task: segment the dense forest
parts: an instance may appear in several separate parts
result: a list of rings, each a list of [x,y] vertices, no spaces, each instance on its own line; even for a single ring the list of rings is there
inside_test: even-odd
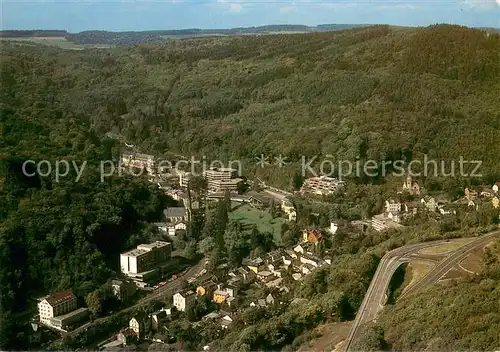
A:
[[[260,154],[286,156],[292,164],[275,175],[267,175],[278,185],[287,187],[302,155],[307,157],[332,155],[334,160],[422,160],[424,154],[438,160],[483,160],[481,171],[489,184],[500,177],[498,131],[500,123],[498,89],[500,36],[469,28],[445,25],[414,29],[379,26],[342,31],[285,35],[189,39],[158,45],[141,45],[105,50],[74,52],[11,44],[4,45],[2,85],[4,97],[14,106],[22,105],[25,117],[37,115],[37,119],[30,119],[30,125],[36,124],[53,109],[55,118],[71,123],[87,124],[100,135],[111,131],[150,152],[161,153],[168,151],[211,158],[254,160]]]
[[[100,160],[116,159],[121,151],[117,140],[106,137],[112,135],[139,146],[141,150],[161,155],[168,153],[247,161],[249,166],[257,155],[286,155],[291,165],[279,170],[246,168],[245,174],[256,171],[275,185],[289,188],[302,156],[332,155],[335,160],[415,160],[426,154],[440,160],[482,160],[483,182],[490,183],[500,179],[500,127],[499,68],[500,35],[463,27],[440,25],[416,29],[376,26],[342,31],[284,35],[189,39],[160,44],[121,46],[114,49],[71,51],[19,43],[2,43],[0,90],[0,274],[1,297],[0,340],[7,346],[17,338],[12,332],[16,314],[28,308],[33,297],[71,287],[80,297],[97,289],[118,270],[117,253],[150,237],[148,222],[158,220],[162,209],[173,201],[138,179],[112,178],[100,183],[97,167]],[[414,241],[442,238],[446,230],[412,227],[407,232],[358,237],[336,244],[332,268],[319,270],[296,293],[308,302],[301,308],[265,313],[251,324],[216,341],[221,350],[274,349],[297,346],[298,337],[322,321],[351,319],[359,306],[381,255],[387,250]],[[399,318],[413,314],[424,303],[443,304],[430,299],[415,299],[407,306],[389,311],[372,333],[385,335],[396,349],[419,349],[422,345],[414,337],[400,333]],[[58,183],[53,176],[28,178],[21,173],[22,162],[29,159],[54,161],[60,159],[89,164],[80,182],[74,182],[74,172]],[[438,289],[439,297],[465,290],[481,293],[494,292],[499,282],[497,264],[492,256],[490,270],[474,281]],[[454,345],[458,349],[479,349],[494,345],[491,339],[482,344],[463,341]],[[437,349],[446,346],[446,338],[431,346]],[[465,331],[474,334],[481,328],[480,324]],[[483,306],[476,309],[488,319]]]

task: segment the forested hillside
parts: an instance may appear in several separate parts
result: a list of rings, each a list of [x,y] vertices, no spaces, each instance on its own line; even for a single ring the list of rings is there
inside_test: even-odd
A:
[[[44,48],[5,45],[2,66],[3,94],[11,107],[20,107],[32,126],[49,116],[70,123],[87,124],[100,134],[115,132],[152,153],[170,151],[185,155],[252,159],[262,153],[273,155],[283,154],[291,161],[299,161],[301,155],[332,155],[338,160],[370,159],[383,160],[421,158],[424,153],[433,158],[448,160],[483,160],[482,170],[489,182],[500,177],[499,154],[500,99],[497,93],[500,87],[498,57],[500,46],[500,36],[464,27],[441,25],[426,28],[412,29],[378,26],[344,31],[288,35],[196,39],[177,41],[162,45],[142,45],[105,51],[70,52]],[[288,186],[290,176],[286,174],[275,182]]]
[[[162,209],[173,201],[136,179],[112,178],[102,184],[96,170],[99,161],[117,158],[120,149],[117,141],[105,137],[109,131],[140,147],[142,151],[158,154],[171,153],[253,162],[256,155],[283,155],[296,164],[275,172],[259,170],[276,186],[288,187],[301,156],[333,155],[336,160],[374,159],[379,161],[428,157],[446,160],[483,160],[483,182],[490,183],[500,179],[500,87],[498,57],[500,50],[500,35],[456,26],[443,25],[414,29],[377,26],[344,31],[286,35],[194,39],[174,41],[159,45],[134,45],[105,50],[64,51],[55,48],[3,42],[0,81],[0,279],[1,294],[0,339],[6,348],[20,338],[12,333],[16,315],[31,303],[28,298],[70,287],[83,296],[105,282],[118,268],[117,253],[144,240],[152,233],[146,223],[158,220]],[[332,267],[315,272],[298,294],[309,302],[299,310],[264,312],[250,324],[238,323],[241,329],[228,334],[216,344],[221,349],[276,349],[298,345],[296,338],[322,321],[351,319],[357,310],[379,259],[386,250],[414,241],[449,236],[434,223],[432,229],[412,227],[406,232],[357,237],[336,245]],[[20,168],[26,159],[54,161],[58,159],[90,163],[79,183],[72,174],[58,184],[53,177],[23,178]],[[420,348],[418,341],[409,342],[398,336],[399,313],[383,327],[397,350]],[[498,284],[497,273],[474,286],[478,291],[491,289],[491,280]],[[456,349],[478,349],[479,344],[456,344]],[[431,346],[444,349],[444,341]],[[413,302],[407,313],[421,302]]]
[[[466,350],[497,350],[500,345],[500,317],[498,313],[500,301],[500,241],[497,240],[492,246],[488,247],[484,255],[484,266],[481,274],[468,280],[432,286],[422,293],[408,298],[394,306],[386,307],[382,313],[375,326],[370,327],[354,348],[361,350],[377,350],[389,348],[396,351],[413,350],[451,351]]]

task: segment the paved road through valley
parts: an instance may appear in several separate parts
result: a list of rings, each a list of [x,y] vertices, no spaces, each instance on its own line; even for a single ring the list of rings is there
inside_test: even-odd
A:
[[[402,263],[414,260],[416,259],[407,257],[425,248],[436,246],[449,242],[443,240],[409,245],[401,247],[387,253],[382,258],[354,321],[348,337],[342,347],[343,351],[348,351],[352,343],[359,333],[360,329],[362,325],[375,319],[385,303],[386,293],[393,274]],[[414,285],[412,289],[405,292],[405,296],[410,293],[419,288],[437,281],[449,270],[461,261],[473,251],[489,242],[496,236],[500,234],[500,231],[496,231],[480,237],[468,244],[452,252],[444,259],[440,262],[420,281]]]

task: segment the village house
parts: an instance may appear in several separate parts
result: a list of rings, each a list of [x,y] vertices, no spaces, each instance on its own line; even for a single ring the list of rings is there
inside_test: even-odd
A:
[[[425,197],[421,199],[421,204],[426,207],[429,211],[434,212],[437,210],[437,203],[435,199],[433,197],[429,196],[425,196]]]
[[[273,274],[269,271],[259,271],[257,274],[257,278],[262,281],[264,282],[268,282],[274,279],[275,278]]]
[[[213,296],[213,300],[214,302],[219,304],[223,304],[230,295],[226,290],[218,289],[214,291]]]
[[[188,291],[184,293],[178,292],[173,296],[173,305],[180,311],[185,311],[191,307],[194,303],[196,298],[196,293],[192,291]]]
[[[499,193],[500,189],[500,181],[498,181],[492,186],[492,190],[496,193]]]
[[[217,285],[212,281],[208,281],[201,284],[197,287],[196,292],[197,296],[202,296],[206,294],[210,296],[212,296],[213,292],[217,289]]]
[[[187,226],[186,222],[182,221],[175,223],[167,223],[166,226],[168,236],[173,237],[175,237],[179,231],[186,231],[187,227]]]
[[[256,258],[248,262],[247,263],[247,267],[252,271],[257,274],[258,272],[266,269],[266,265],[263,259],[259,257]]]
[[[478,194],[477,192],[469,189],[470,188],[465,188],[464,192],[465,196],[466,199],[470,201],[473,200],[475,200],[477,198]]]
[[[342,232],[342,230],[346,228],[347,224],[345,220],[340,219],[338,220],[331,221],[330,226],[330,231],[332,234],[336,234],[338,232]]]
[[[119,343],[125,346],[138,342],[137,335],[135,331],[131,328],[125,328],[117,334],[116,338]]]
[[[141,313],[137,315],[130,319],[129,324],[129,328],[134,331],[134,332],[138,339],[143,339],[151,330],[151,320],[145,313]]]
[[[241,267],[240,266],[237,270],[237,271],[239,275],[242,279],[243,283],[248,283],[253,282],[254,278],[255,280],[255,275],[254,271],[250,270],[246,270],[245,268]]]
[[[157,332],[161,330],[161,329],[165,324],[168,318],[171,314],[171,309],[163,308],[158,311],[154,312],[149,315],[149,319],[151,319],[151,329],[153,332]]]
[[[477,211],[479,208],[479,204],[478,202],[474,200],[469,200],[471,201],[468,201],[467,205],[469,208],[473,208]]]
[[[317,243],[320,238],[322,237],[322,233],[318,230],[306,229],[304,229],[302,233],[302,241],[305,243]]]
[[[185,196],[183,191],[181,190],[170,190],[165,193],[173,199],[177,201],[182,201],[184,197]]]
[[[498,209],[500,206],[500,200],[499,196],[496,196],[492,198],[492,202],[493,208]]]
[[[233,321],[233,320],[229,315],[225,315],[221,320],[220,322],[222,329],[226,329],[230,326]]]

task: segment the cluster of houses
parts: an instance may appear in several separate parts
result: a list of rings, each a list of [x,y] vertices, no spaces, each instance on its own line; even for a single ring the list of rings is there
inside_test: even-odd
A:
[[[373,216],[371,220],[371,224],[374,229],[378,231],[383,231],[392,228],[402,227],[403,220],[413,216],[419,212],[419,209],[424,209],[430,212],[435,212],[441,215],[452,215],[456,214],[456,209],[448,203],[437,201],[433,196],[423,196],[419,202],[413,202],[405,203],[392,199],[386,200],[383,213]],[[465,188],[464,193],[464,204],[477,210],[481,201],[491,201],[493,208],[497,209],[500,208],[500,193],[498,190],[500,186],[500,182],[498,182],[490,188],[484,188],[481,192]],[[416,182],[412,182],[410,175],[402,188],[414,195],[420,195],[420,188]]]
[[[289,275],[296,281],[300,281],[315,269],[331,263],[330,259],[324,260],[313,255],[309,249],[320,240],[321,236],[319,232],[311,230],[304,230],[303,242],[292,249],[279,249],[271,252],[262,257],[245,260],[242,266],[229,272],[218,284],[213,277],[201,283],[194,289],[188,289],[175,293],[173,297],[173,306],[180,311],[185,311],[196,305],[196,299],[207,294],[212,301],[220,305],[234,308],[239,306],[238,295],[243,286],[251,284],[261,288],[266,287],[287,294],[290,290],[285,283],[285,275]],[[232,320],[232,315],[225,312],[220,313],[211,313],[202,319],[218,319],[222,329],[228,328]],[[264,307],[274,304],[275,298],[271,293],[266,298],[258,299],[249,303],[249,307]]]
[[[111,350],[114,348],[121,346],[134,346],[141,341],[146,340],[159,343],[167,343],[171,341],[171,335],[168,330],[167,324],[171,317],[172,313],[172,308],[163,308],[152,313],[141,312],[130,319],[128,326],[123,329],[109,341],[101,346],[102,349]]]
[[[491,200],[492,206],[496,209],[500,208],[500,181],[498,181],[490,188],[484,188],[480,191],[467,188],[465,188],[464,193],[465,197],[464,198],[468,206],[478,208],[480,202],[486,200]]]

